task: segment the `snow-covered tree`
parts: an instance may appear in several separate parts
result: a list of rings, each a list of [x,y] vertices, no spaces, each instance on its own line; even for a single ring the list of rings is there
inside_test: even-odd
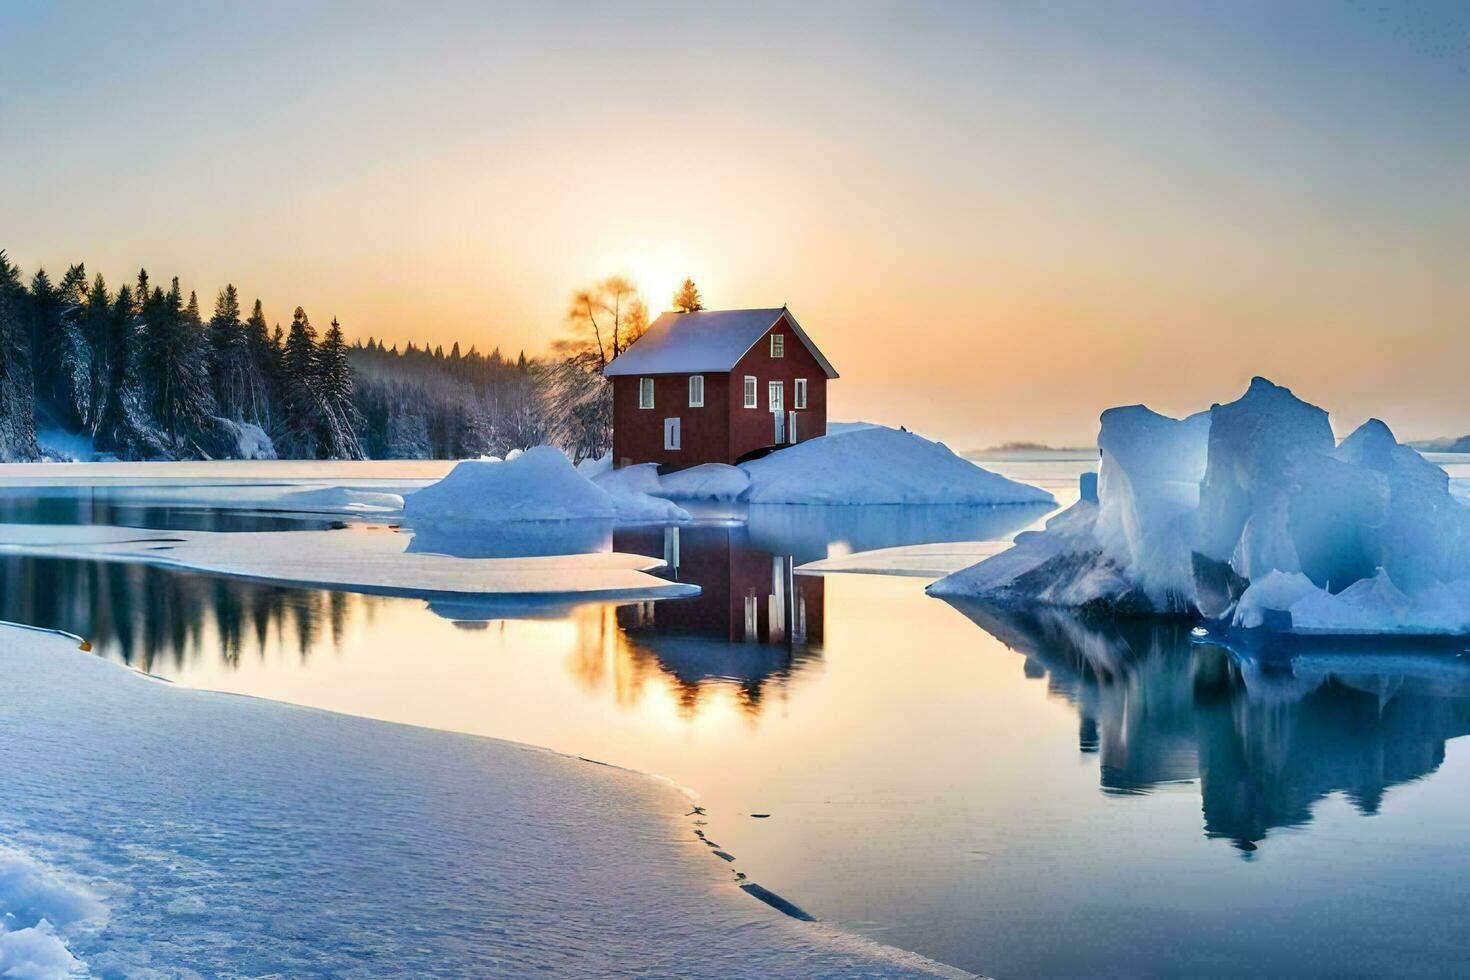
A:
[[[348,359],[348,351],[339,322],[334,317],[317,352],[317,382],[320,404],[319,452],[328,458],[341,459],[360,459],[364,456],[357,436],[363,422],[353,399],[353,375]]]
[[[35,438],[33,407],[33,383],[30,364],[30,340],[26,326],[25,309],[28,298],[21,281],[19,270],[10,262],[4,251],[0,251],[0,462],[30,461],[40,457]]]

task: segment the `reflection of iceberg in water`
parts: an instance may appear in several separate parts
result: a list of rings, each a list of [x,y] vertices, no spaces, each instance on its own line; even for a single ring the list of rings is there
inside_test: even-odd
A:
[[[815,658],[823,636],[825,583],[820,577],[793,575],[793,557],[752,548],[746,527],[621,528],[614,533],[614,550],[663,558],[670,578],[701,586],[699,596],[624,605],[617,610],[617,622],[627,644],[634,652],[651,656],[693,696],[704,682],[725,681],[739,684],[743,703],[758,706],[767,683],[783,684],[793,671]]]
[[[1206,836],[1227,838],[1248,852],[1274,828],[1309,824],[1313,806],[1324,797],[1339,792],[1363,814],[1378,812],[1388,788],[1431,775],[1444,760],[1446,740],[1470,733],[1470,664],[1449,655],[1346,653],[1322,646],[1276,662],[1240,656],[1213,644],[1193,644],[1185,627],[1156,621],[1086,618],[1058,609],[1017,610],[955,600],[959,610],[1026,659],[1026,676],[1046,679],[1051,691],[1074,705],[1080,716],[1080,749],[1100,754],[1102,789],[1116,793],[1141,793],[1161,784],[1200,780]]]

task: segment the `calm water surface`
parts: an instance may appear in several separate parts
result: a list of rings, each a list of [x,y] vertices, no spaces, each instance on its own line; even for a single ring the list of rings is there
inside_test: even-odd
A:
[[[919,578],[793,575],[793,566],[828,553],[917,540],[1004,539],[1039,516],[1034,511],[952,513],[904,522],[890,516],[772,509],[743,526],[617,531],[615,547],[668,557],[680,578],[705,587],[700,598],[651,604],[574,606],[539,619],[470,620],[426,602],[269,586],[160,569],[45,559],[0,559],[0,618],[63,627],[91,638],[97,653],[188,685],[252,694],[363,715],[525,741],[666,776],[700,794],[710,838],[737,858],[732,868],[801,904],[818,917],[968,969],[999,975],[1446,975],[1468,968],[1460,913],[1470,905],[1470,819],[1470,662],[1456,650],[1311,648],[1294,658],[1244,656],[1193,639],[1182,627],[1014,615],[926,598]],[[1084,462],[1050,459],[996,467],[1068,495]],[[191,519],[169,512],[136,516],[140,522]]]

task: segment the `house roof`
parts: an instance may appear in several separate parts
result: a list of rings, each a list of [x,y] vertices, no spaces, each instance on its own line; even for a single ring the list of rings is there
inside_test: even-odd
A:
[[[836,370],[806,334],[788,310],[784,308],[663,313],[636,342],[606,366],[603,373],[607,377],[674,373],[727,372],[784,316],[795,334],[817,360],[828,378],[838,378]]]

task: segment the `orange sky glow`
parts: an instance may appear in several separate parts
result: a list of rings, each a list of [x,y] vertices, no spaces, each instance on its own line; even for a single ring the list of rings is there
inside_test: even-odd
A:
[[[0,95],[0,148],[9,186],[0,243],[27,272],[82,260],[116,285],[145,264],[155,277],[177,275],[207,303],[227,280],[282,322],[299,303],[322,325],[336,315],[354,336],[546,352],[572,290],[613,273],[634,277],[656,314],[688,275],[712,308],[788,305],[843,374],[831,389],[832,416],[905,424],[965,449],[1018,439],[1090,444],[1102,408],[1136,401],[1179,414],[1235,397],[1260,373],[1331,409],[1340,432],[1376,414],[1407,438],[1470,432],[1463,368],[1470,356],[1470,133],[1465,17],[1449,25],[1448,41],[1426,45],[1414,17],[1328,5],[1236,5],[1214,10],[1125,3],[1110,11],[902,5],[683,7],[591,3],[502,9],[447,4],[410,18],[400,6],[159,4],[130,11],[9,10],[0,55],[15,80]]]

